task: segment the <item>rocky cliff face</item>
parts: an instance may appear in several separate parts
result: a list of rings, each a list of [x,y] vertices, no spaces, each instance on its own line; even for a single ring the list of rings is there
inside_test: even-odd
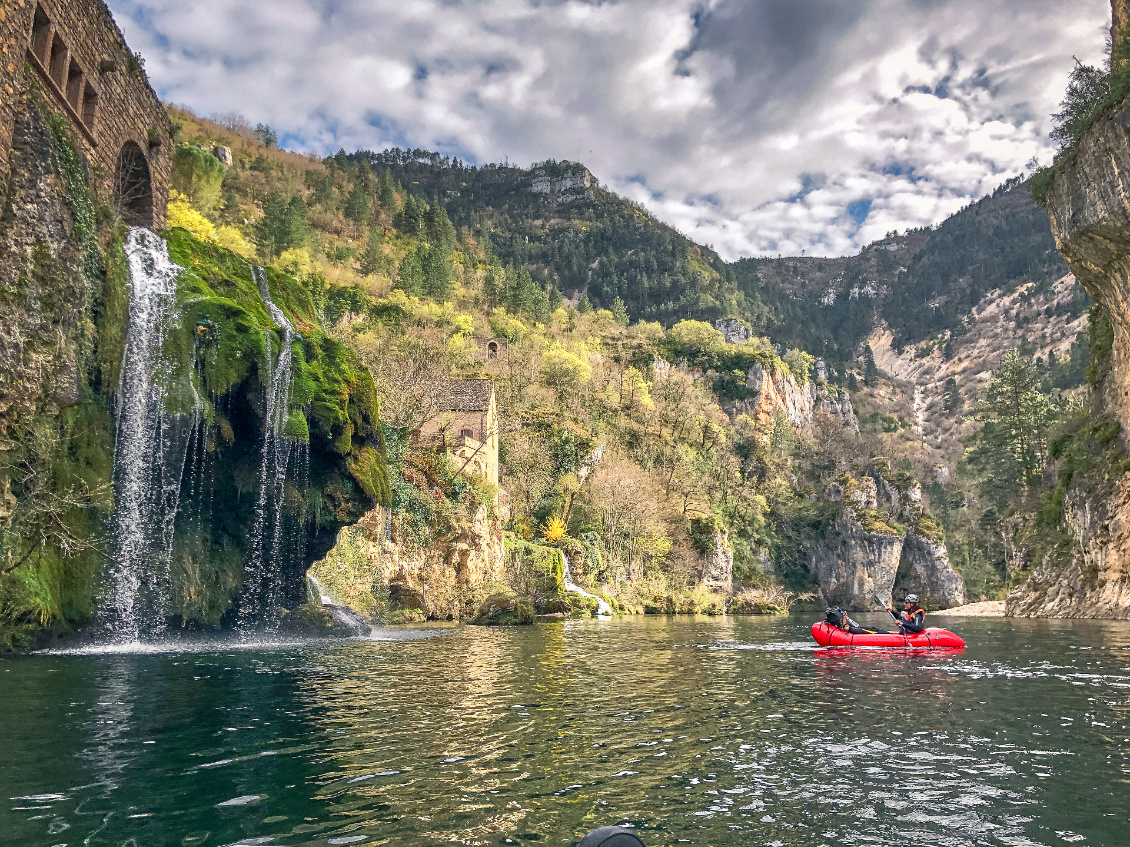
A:
[[[875,594],[889,597],[897,575],[904,542],[902,534],[891,534],[884,530],[866,529],[854,509],[848,506],[842,510],[833,527],[829,529],[823,541],[810,551],[810,571],[819,583],[821,592],[828,604],[851,610],[875,609],[876,605]]]
[[[713,546],[703,557],[700,577],[703,585],[710,590],[729,594],[733,593],[733,583],[734,553],[726,534],[715,531],[713,539]]]
[[[1065,162],[1048,195],[1048,209],[1057,246],[1090,296],[1108,310],[1115,330],[1111,372],[1101,397],[1109,414],[1121,422],[1124,434],[1130,432],[1130,204],[1125,200],[1130,194],[1130,108],[1126,108],[1099,124],[1077,145],[1077,150]]]
[[[1114,337],[1109,361],[1093,399],[1093,414],[1112,418],[1121,424],[1124,447],[1130,430],[1130,207],[1125,198],[1130,195],[1130,108],[1125,108],[1097,124],[1059,166],[1059,172],[1048,193],[1048,208],[1056,243],[1078,280],[1110,316]],[[1100,472],[1074,482],[1064,502],[1063,519],[1074,543],[1068,561],[1049,553],[1036,563],[1028,580],[1008,596],[1006,609],[1012,615],[1071,617],[1130,617],[1130,527],[1130,483],[1125,476],[1107,480]],[[1127,4],[1115,2],[1115,22],[1126,18]]]
[[[483,506],[472,516],[457,516],[433,545],[422,546],[393,521],[390,525],[385,509],[373,509],[354,527],[343,530],[334,549],[310,571],[337,602],[376,620],[462,619],[471,616],[491,587],[503,582],[506,557],[500,520]]]
[[[1069,490],[1064,506],[1065,518],[1075,543],[1067,567],[1050,555],[1034,568],[1028,580],[1007,597],[1006,614],[1024,617],[1048,617],[1130,619],[1130,475],[1094,491],[1080,484]]]
[[[963,605],[966,601],[965,581],[953,570],[945,544],[909,529],[905,537],[900,565],[894,592],[895,599],[900,600],[910,593],[917,594],[924,607],[932,610],[945,609]]]

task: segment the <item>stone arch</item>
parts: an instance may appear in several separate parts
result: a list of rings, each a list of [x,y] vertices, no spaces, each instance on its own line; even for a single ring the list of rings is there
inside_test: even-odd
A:
[[[149,227],[153,226],[153,194],[149,163],[140,146],[132,141],[127,141],[119,153],[114,195],[119,214],[126,223],[131,225]]]
[[[488,357],[492,359],[497,357],[499,350],[499,346],[496,341],[492,341],[487,344],[488,350]]]

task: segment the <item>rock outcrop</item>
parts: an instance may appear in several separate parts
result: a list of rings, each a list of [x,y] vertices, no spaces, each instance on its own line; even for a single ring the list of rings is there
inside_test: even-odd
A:
[[[904,542],[903,535],[866,529],[853,508],[845,508],[820,543],[814,546],[809,555],[810,571],[817,581],[824,599],[828,604],[851,610],[875,609],[876,605],[875,595],[889,596],[895,583]]]
[[[1048,208],[1053,232],[1058,248],[1089,295],[1108,310],[1114,327],[1114,340],[1111,371],[1101,398],[1108,413],[1121,422],[1124,433],[1130,432],[1130,206],[1126,199],[1130,194],[1130,106],[1095,126],[1087,136],[1077,143],[1075,152],[1060,165],[1061,170],[1048,193]]]
[[[1120,480],[1098,490],[1089,490],[1080,485],[1073,486],[1066,497],[1064,508],[1065,519],[1074,541],[1070,562],[1065,566],[1050,555],[1034,568],[1028,580],[1009,594],[1006,603],[1006,615],[1026,617],[1106,618],[1130,620],[1130,506],[1130,476],[1123,476]]]
[[[966,590],[964,580],[952,567],[945,544],[911,530],[905,535],[898,577],[895,584],[894,596],[897,602],[910,593],[917,594],[924,608],[936,610],[964,605],[966,601]]]
[[[1081,284],[1110,316],[1114,336],[1108,364],[1101,369],[1102,382],[1092,399],[1093,414],[1120,422],[1124,448],[1130,431],[1130,203],[1130,107],[1125,107],[1095,125],[1060,162],[1046,200],[1056,244]],[[1030,578],[1008,596],[1007,614],[1031,616],[1130,618],[1130,526],[1130,483],[1126,478],[1107,480],[1093,474],[1074,483],[1064,501],[1063,518],[1074,543],[1068,562],[1051,553],[1033,564]],[[1113,4],[1117,41],[1126,27],[1128,5],[1120,0]]]
[[[733,593],[733,578],[734,556],[733,550],[725,533],[715,531],[713,538],[713,546],[703,557],[701,576],[701,582],[707,589],[728,594]]]
[[[416,618],[461,619],[473,614],[490,587],[503,581],[506,553],[504,547],[500,520],[483,507],[470,517],[456,517],[437,541],[425,547],[415,542],[404,528],[388,521],[388,513],[379,507],[365,516],[356,527],[343,530],[334,549],[310,571],[330,590],[335,600],[370,618],[388,617],[395,622]]]

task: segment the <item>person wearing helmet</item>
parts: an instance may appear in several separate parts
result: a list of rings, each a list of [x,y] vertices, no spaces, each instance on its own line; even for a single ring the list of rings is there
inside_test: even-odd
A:
[[[862,627],[847,615],[845,611],[838,609],[828,609],[826,613],[826,622],[840,630],[852,634],[877,634],[879,630],[867,629]]]
[[[891,607],[887,607],[887,611],[895,618],[902,634],[917,634],[925,631],[925,611],[919,607],[919,597],[915,594],[908,594],[904,600],[902,612],[896,613]]]

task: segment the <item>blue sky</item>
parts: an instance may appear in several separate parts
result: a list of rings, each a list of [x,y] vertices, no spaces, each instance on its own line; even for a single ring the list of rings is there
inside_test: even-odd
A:
[[[603,184],[647,206],[659,217],[730,258],[769,254],[846,255],[893,230],[933,224],[1017,174],[1034,158],[1049,163],[1054,150],[1046,137],[1074,61],[1101,62],[1111,12],[1106,0],[435,0],[109,0],[131,47],[144,53],[151,79],[161,96],[203,115],[234,111],[274,126],[289,148],[320,153],[397,145],[437,149],[475,163],[566,159],[585,162]]]

